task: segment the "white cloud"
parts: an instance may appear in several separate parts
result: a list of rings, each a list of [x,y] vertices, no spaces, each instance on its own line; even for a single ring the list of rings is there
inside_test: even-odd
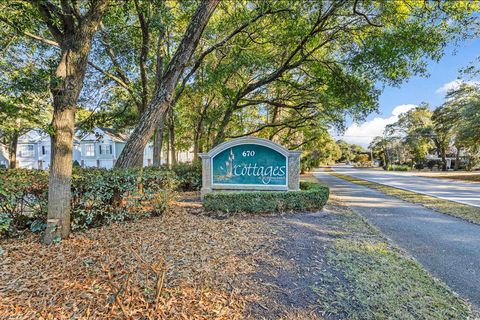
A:
[[[455,90],[459,88],[463,82],[462,80],[457,79],[455,80],[454,80],[444,84],[435,91],[435,93],[440,94],[445,94],[450,91],[453,90]]]
[[[446,94],[450,91],[453,90],[457,90],[461,85],[465,83],[471,85],[478,85],[480,82],[476,81],[466,81],[457,79],[455,80],[454,80],[444,84],[435,91],[436,94]]]
[[[405,113],[414,108],[418,107],[417,105],[413,104],[404,104],[396,107],[391,111],[392,116],[398,117],[400,114]],[[397,120],[396,118],[395,121]]]
[[[365,122],[361,124],[353,124],[345,131],[344,136],[340,138],[350,143],[354,143],[365,147],[369,147],[368,146],[375,136],[382,136],[385,128],[388,124],[391,124],[397,121],[399,115],[408,111],[418,106],[411,103],[397,106],[393,109],[390,116],[385,118],[379,117],[375,117],[374,119]]]

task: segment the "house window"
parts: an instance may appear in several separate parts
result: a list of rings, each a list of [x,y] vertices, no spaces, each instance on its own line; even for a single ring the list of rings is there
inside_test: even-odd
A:
[[[50,148],[47,146],[42,145],[41,150],[42,155],[46,155],[46,154],[50,153]]]
[[[94,144],[85,144],[85,156],[93,157],[94,155]]]
[[[20,152],[20,156],[23,157],[33,157],[34,155],[34,145],[32,144],[28,144],[26,145],[21,145]]]
[[[106,144],[100,144],[99,147],[99,153],[102,154],[112,154],[112,145]]]

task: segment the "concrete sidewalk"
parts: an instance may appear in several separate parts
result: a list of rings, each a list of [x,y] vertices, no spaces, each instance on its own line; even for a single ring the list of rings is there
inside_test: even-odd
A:
[[[458,293],[470,301],[475,307],[480,308],[480,226],[457,218],[435,212],[435,211],[388,196],[377,190],[354,184],[326,173],[318,172],[314,175],[330,187],[332,193],[339,197],[351,208],[366,218],[383,233],[415,258],[436,277],[442,280]]]

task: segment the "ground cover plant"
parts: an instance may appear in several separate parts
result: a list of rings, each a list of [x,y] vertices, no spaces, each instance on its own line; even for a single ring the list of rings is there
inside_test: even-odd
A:
[[[388,195],[396,197],[411,203],[419,204],[430,209],[475,223],[480,225],[480,208],[442,199],[409,191],[357,178],[331,171],[328,172],[330,174],[353,183],[361,185],[381,191]]]
[[[300,186],[302,190],[298,191],[279,192],[273,191],[245,192],[216,192],[205,195],[203,202],[204,208],[208,211],[220,211],[230,213],[248,212],[251,213],[276,213],[296,211],[304,211],[321,210],[328,200],[329,191],[328,187],[312,182],[302,182]]]

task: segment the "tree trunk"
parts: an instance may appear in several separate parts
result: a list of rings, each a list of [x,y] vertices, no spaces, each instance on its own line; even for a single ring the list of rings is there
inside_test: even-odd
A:
[[[156,128],[154,139],[153,160],[153,166],[158,167],[162,166],[161,165],[161,153],[163,144],[163,140],[164,130],[166,119],[166,114],[164,114],[162,118],[161,122],[157,129]],[[167,148],[167,152],[168,154],[168,150]]]
[[[47,227],[43,239],[44,243],[48,244],[57,239],[66,238],[70,232],[70,213],[71,191],[72,159],[74,127],[74,122],[77,100],[83,85],[83,80],[85,73],[91,41],[90,39],[81,52],[68,49],[62,51],[62,58],[57,68],[56,74],[59,81],[51,89],[53,96],[53,106],[54,110],[52,124],[53,134],[51,138],[51,164],[49,176],[48,205]]]
[[[170,144],[169,140],[170,141],[169,137],[167,137],[166,142],[166,165],[169,167],[171,167],[170,148]]]
[[[218,129],[217,128],[217,133],[213,143],[213,147],[225,141],[225,134],[226,128],[230,121],[233,114],[233,112],[235,108],[233,106],[229,108],[226,111]]]
[[[54,115],[52,125],[55,133],[51,139],[51,163],[49,178],[48,205],[48,210],[47,227],[43,241],[48,244],[55,240],[57,237],[66,238],[70,232],[70,213],[71,191],[72,160],[75,106],[71,106],[66,108],[61,108],[57,101],[57,106],[54,105]]]
[[[140,153],[141,153],[161,121],[164,113],[168,110],[172,99],[172,94],[185,67],[197,46],[204,29],[217,5],[219,0],[202,1],[194,15],[183,37],[173,58],[165,71],[160,84],[154,94],[146,110],[141,116],[139,121],[123,150],[116,164],[116,168],[128,168],[136,165]]]
[[[170,109],[170,115],[169,130],[169,134],[171,153],[171,164],[172,166],[176,164],[177,162],[176,156],[175,141],[174,119],[173,109]]]
[[[447,171],[447,164],[446,153],[446,149],[442,147],[441,150],[442,167],[442,171]]]
[[[455,149],[457,149],[456,154],[455,164],[454,169],[456,171],[458,171],[460,167],[460,154],[461,146],[459,146]]]
[[[197,132],[196,131],[194,137],[193,152],[194,156],[193,160],[196,161],[199,159],[199,155],[198,157],[199,151],[199,133]]]
[[[9,150],[10,151],[9,158],[9,166],[11,169],[15,169],[17,166],[17,161],[16,157],[18,144],[18,139],[19,135],[18,132],[15,132],[12,137]]]
[[[161,154],[163,142],[163,128],[158,128],[155,132],[153,146],[153,166],[156,167],[160,167],[161,165]]]
[[[70,232],[71,177],[72,173],[72,155],[76,104],[82,88],[93,38],[100,23],[103,14],[107,7],[109,0],[90,1],[90,9],[82,16],[75,16],[71,14],[72,9],[65,3],[66,13],[59,13],[64,21],[63,30],[59,30],[56,23],[51,19],[52,15],[49,8],[43,1],[33,2],[52,34],[58,42],[61,50],[61,57],[56,70],[56,77],[52,80],[51,89],[53,97],[53,115],[52,124],[53,134],[51,140],[51,164],[49,176],[47,226],[43,239],[44,243],[49,244],[58,239],[67,237]],[[76,23],[72,19],[78,19]]]

